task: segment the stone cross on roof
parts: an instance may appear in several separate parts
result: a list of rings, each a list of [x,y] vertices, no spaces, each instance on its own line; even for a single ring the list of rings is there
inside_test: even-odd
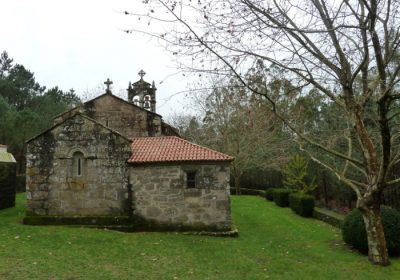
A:
[[[107,93],[111,93],[110,86],[110,85],[114,83],[108,78],[107,79],[104,83],[105,84],[107,88],[106,91]]]
[[[142,70],[139,70],[141,71],[137,74],[141,77],[141,80],[143,80],[143,76],[147,74]]]

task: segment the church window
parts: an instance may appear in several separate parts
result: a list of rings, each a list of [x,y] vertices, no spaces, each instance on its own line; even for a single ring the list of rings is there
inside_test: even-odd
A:
[[[148,95],[147,94],[144,98],[144,109],[150,109],[150,96]]]
[[[190,172],[186,172],[187,180],[186,184],[187,188],[195,188],[196,186],[196,172],[192,171],[188,171]]]
[[[82,171],[81,166],[82,168],[81,163],[81,158],[76,159],[78,160],[77,165],[77,175],[81,175],[82,173]]]
[[[105,124],[108,128],[109,125],[109,121],[110,120],[106,119]]]
[[[78,151],[73,154],[73,174],[77,176],[82,176],[84,171],[84,157],[82,153]]]

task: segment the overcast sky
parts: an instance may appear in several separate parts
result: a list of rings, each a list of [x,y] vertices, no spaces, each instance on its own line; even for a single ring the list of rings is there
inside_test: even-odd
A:
[[[171,58],[156,42],[141,34],[127,34],[122,31],[136,25],[138,21],[134,18],[123,14],[125,10],[137,12],[142,5],[140,0],[26,0],[1,0],[0,30],[0,52],[6,50],[15,62],[22,64],[28,69],[34,73],[37,81],[48,88],[58,86],[63,90],[74,88],[78,96],[88,92],[95,95],[103,93],[104,86],[103,82],[109,77],[113,82],[113,93],[121,94],[123,89],[127,88],[129,81],[134,82],[139,79],[138,73],[142,68],[148,74],[143,78],[150,83],[154,80],[158,89],[157,94],[157,112],[166,116],[176,111],[181,112],[185,110],[183,98],[184,94],[176,94],[185,90],[188,82],[183,79],[181,75],[172,75],[177,72],[175,64]]]

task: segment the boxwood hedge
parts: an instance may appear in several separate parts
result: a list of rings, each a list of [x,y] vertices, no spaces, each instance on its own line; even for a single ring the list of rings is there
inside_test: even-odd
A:
[[[315,204],[314,198],[313,196],[300,193],[291,193],[289,196],[289,207],[297,214],[304,217],[310,217],[313,215],[313,211]]]
[[[273,199],[276,204],[277,205],[281,207],[288,207],[289,203],[288,199],[289,195],[291,192],[290,190],[281,188],[276,188],[278,189],[274,189],[273,194]]]
[[[359,209],[354,209],[346,216],[343,222],[342,227],[342,236],[344,241],[355,248],[364,253],[367,253],[368,249],[367,237],[365,227],[364,221],[361,213]],[[381,217],[383,225],[386,242],[389,255],[394,256],[400,255],[400,214],[397,210],[387,207],[383,206],[381,209]]]
[[[273,201],[273,193],[275,189],[274,188],[270,188],[266,190],[266,196],[265,196],[267,200],[272,201]]]

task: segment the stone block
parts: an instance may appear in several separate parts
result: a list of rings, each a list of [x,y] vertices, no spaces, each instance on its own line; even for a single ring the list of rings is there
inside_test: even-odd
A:
[[[37,200],[46,200],[48,196],[48,192],[46,191],[36,191],[32,192],[32,197],[33,195],[32,199]]]
[[[154,196],[153,201],[160,202],[166,202],[168,200],[167,197],[168,196],[162,195],[157,195],[159,196]]]
[[[192,189],[185,189],[184,192],[184,198],[197,197],[201,197],[202,195],[202,191],[203,190],[194,188]]]
[[[182,214],[184,215],[181,215],[175,218],[175,220],[176,222],[184,224],[185,223],[189,220],[188,216],[186,214]]]
[[[119,199],[118,192],[114,189],[113,188],[106,190],[104,193],[104,198],[105,200],[109,200],[114,201]]]
[[[218,200],[216,203],[216,208],[219,210],[228,210],[230,209],[230,205],[229,201],[225,200]]]
[[[157,217],[162,214],[162,212],[158,207],[150,206],[151,207],[147,207],[146,211],[146,215],[149,217]]]
[[[187,209],[195,209],[201,207],[198,203],[188,203],[186,206]]]
[[[152,183],[154,184],[149,184],[145,186],[145,190],[148,191],[156,190],[155,189],[155,184],[157,183]]]
[[[164,215],[169,218],[174,217],[178,214],[178,210],[175,208],[168,208],[164,210]]]

